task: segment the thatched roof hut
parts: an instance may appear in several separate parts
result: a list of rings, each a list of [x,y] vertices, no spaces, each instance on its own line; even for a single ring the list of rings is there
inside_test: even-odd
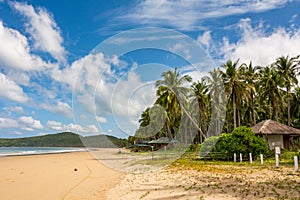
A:
[[[253,126],[252,127],[253,132],[258,135],[260,135],[266,139],[269,143],[270,149],[274,149],[276,145],[282,148],[286,148],[286,149],[290,148],[290,141],[291,137],[300,137],[300,130],[272,120],[265,120],[261,122],[260,122]]]

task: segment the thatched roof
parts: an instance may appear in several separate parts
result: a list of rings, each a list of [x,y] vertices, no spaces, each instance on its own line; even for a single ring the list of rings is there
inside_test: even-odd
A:
[[[263,134],[282,135],[299,135],[300,137],[300,130],[272,120],[265,120],[261,122],[260,122],[253,126],[252,127],[253,132],[256,134]]]

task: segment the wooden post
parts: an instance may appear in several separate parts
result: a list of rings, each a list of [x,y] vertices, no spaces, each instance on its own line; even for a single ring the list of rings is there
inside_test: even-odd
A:
[[[294,156],[294,162],[295,168],[295,172],[298,172],[299,168],[298,170],[298,157],[296,156]]]
[[[277,169],[279,166],[279,155],[277,154],[275,154],[275,160]]]
[[[261,164],[262,166],[264,164],[263,155],[264,154],[260,154],[260,158]]]
[[[234,153],[234,162],[236,162],[236,153]]]
[[[240,162],[242,162],[242,153],[240,153]]]
[[[166,160],[167,156],[166,149],[167,151],[167,146],[164,146],[165,158]]]
[[[252,153],[249,153],[250,164],[252,164],[253,160],[252,162]]]
[[[154,154],[153,149],[154,151],[154,146],[151,146],[152,152],[152,161],[154,158]]]

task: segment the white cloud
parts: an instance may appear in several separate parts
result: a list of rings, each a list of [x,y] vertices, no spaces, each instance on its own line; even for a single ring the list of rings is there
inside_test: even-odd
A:
[[[53,18],[52,14],[45,9],[40,7],[36,11],[32,6],[25,3],[14,2],[11,3],[12,7],[22,14],[28,19],[28,23],[26,23],[26,30],[31,36],[34,41],[34,47],[39,50],[47,52],[54,57],[57,61],[65,62],[65,56],[66,52],[62,44],[64,39],[61,37],[60,30]]]
[[[120,65],[124,66],[128,64],[121,60],[115,56],[111,58],[107,58],[101,53],[96,54],[90,54],[74,62],[69,67],[62,70],[58,69],[54,69],[52,77],[58,82],[61,82],[71,86],[74,85],[73,96],[73,106],[75,117],[78,116],[78,120],[83,115],[87,116],[95,114],[103,118],[96,118],[99,122],[104,123],[107,121],[105,117],[113,112],[115,117],[122,117],[126,116],[131,121],[137,121],[140,114],[146,107],[153,104],[155,97],[154,85],[149,86],[147,82],[143,84],[138,74],[132,71],[127,74],[127,69],[122,70],[122,67],[111,66],[110,64]],[[143,90],[139,88],[146,86]],[[84,107],[85,111],[82,111],[82,107]],[[117,73],[114,69],[119,70]],[[134,69],[137,66],[133,66]]]
[[[98,122],[103,123],[107,123],[107,119],[106,118],[101,116],[97,116],[96,119]]]
[[[11,80],[5,75],[1,73],[0,74],[0,86],[1,84],[0,91],[0,96],[10,100],[15,101],[20,103],[24,103],[28,101],[28,98],[26,94],[24,93],[22,88],[13,81]]]
[[[44,128],[39,120],[36,120],[31,117],[31,116],[23,116],[17,119],[5,118],[0,118],[0,129],[9,128],[13,128],[20,129],[28,131],[33,131],[37,129],[42,129]]]
[[[6,75],[12,80],[18,84],[26,86],[29,86],[30,84],[30,77],[27,73],[15,70],[8,70],[7,74]]]
[[[126,14],[117,18],[119,20],[120,18],[137,24],[158,25],[167,25],[183,30],[189,30],[197,28],[199,25],[199,21],[206,19],[222,17],[253,12],[261,12],[277,8],[283,6],[290,1],[286,0],[266,0],[262,1],[256,0],[228,0],[224,1],[214,0],[188,0],[190,1],[182,0],[145,0],[139,2],[133,9],[129,9]]]
[[[98,79],[102,74],[105,69],[109,69],[110,66],[102,53],[97,53],[99,54],[90,54],[74,62],[68,67],[62,70],[55,68],[52,72],[52,77],[55,81],[64,83],[72,87],[75,83],[75,80],[77,84],[75,90],[82,91],[86,87],[95,87]],[[105,72],[109,74],[109,71]],[[116,58],[113,59],[116,60]]]
[[[47,104],[43,104],[40,106],[44,109],[54,113],[59,113],[64,115],[69,118],[72,118],[73,114],[72,109],[68,104],[60,101],[58,101],[54,104],[56,105]]]
[[[31,50],[28,44],[27,38],[18,31],[4,26],[2,21],[0,19],[0,64],[4,67],[12,68],[25,71],[34,70],[41,70],[46,67],[50,67],[51,65],[46,63],[39,57],[35,55],[31,54]]]
[[[21,129],[29,131],[34,131],[36,129],[42,129],[44,128],[39,120],[36,120],[34,119],[30,116],[23,116],[18,119],[20,126]]]
[[[0,129],[7,128],[17,128],[18,126],[18,122],[16,120],[8,118],[0,118]]]
[[[23,107],[19,106],[14,106],[12,107],[4,107],[3,110],[5,110],[18,113],[23,113],[24,111]]]
[[[53,121],[48,121],[47,123],[47,127],[53,130],[58,131],[64,131],[77,132],[81,134],[99,134],[99,132],[98,128],[94,125],[89,125],[83,126],[76,124],[71,123],[66,125],[62,124],[61,122]]]
[[[206,49],[209,49],[211,41],[211,31],[206,31],[202,34],[204,35],[199,35],[197,39],[198,42],[206,47]]]
[[[247,18],[240,21],[239,27],[241,28],[242,32],[242,36],[240,40],[234,43],[230,43],[230,41],[226,38],[224,38],[223,45],[224,46],[219,48],[221,49],[225,59],[237,60],[239,57],[241,62],[250,63],[248,62],[252,61],[254,65],[259,65],[263,66],[271,64],[279,57],[288,55],[293,56],[299,55],[300,49],[300,29],[293,31],[288,31],[284,28],[280,28],[274,29],[274,31],[270,33],[265,32],[261,26],[253,28],[251,25],[251,20]]]

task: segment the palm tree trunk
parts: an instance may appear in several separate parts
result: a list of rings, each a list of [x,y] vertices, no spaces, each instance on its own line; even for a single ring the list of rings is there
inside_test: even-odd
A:
[[[288,107],[287,105],[288,113],[288,120],[287,125],[290,126],[290,104],[289,91],[289,87],[287,87],[287,101]]]
[[[238,116],[238,128],[240,125],[240,120],[241,122],[240,115],[240,111],[241,110],[237,109],[238,114],[237,118]]]
[[[252,112],[253,120],[253,125],[257,124],[256,123],[256,119],[254,105],[254,101],[253,92],[251,95],[251,102],[252,106],[251,104],[252,108]]]
[[[237,125],[236,120],[236,104],[234,92],[232,94],[233,110],[233,114],[234,128],[235,129]]]

